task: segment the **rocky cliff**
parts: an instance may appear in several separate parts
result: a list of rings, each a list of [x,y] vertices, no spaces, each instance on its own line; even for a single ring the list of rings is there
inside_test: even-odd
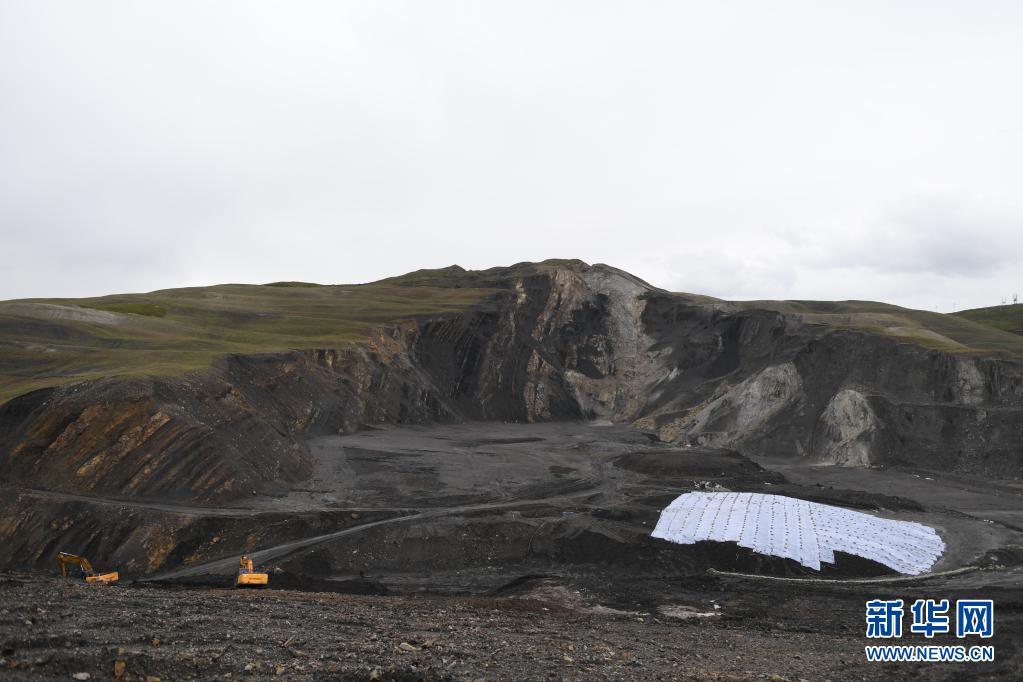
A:
[[[1023,464],[1023,364],[1013,360],[936,350],[878,334],[805,323],[798,316],[669,294],[608,266],[575,266],[514,281],[516,295],[500,312],[428,322],[411,333],[407,341],[415,363],[436,380],[435,385],[472,417],[541,420],[577,417],[629,422],[656,430],[664,440],[735,448],[752,454],[809,458],[820,463],[858,466],[900,464],[931,468],[1016,474]]]
[[[283,490],[311,474],[306,440],[311,435],[351,431],[376,424],[478,419],[520,421],[603,419],[654,429],[667,441],[728,447],[756,455],[809,458],[819,463],[857,466],[901,464],[921,467],[1018,475],[1023,467],[1023,366],[1016,360],[966,352],[947,352],[868,332],[810,323],[793,314],[667,293],[612,267],[571,262],[554,266],[523,266],[487,271],[485,285],[498,291],[482,305],[378,328],[365,342],[342,347],[221,357],[211,368],[176,377],[108,378],[37,390],[0,406],[0,481],[18,486],[126,498],[156,498],[208,504]],[[441,285],[468,286],[463,271],[449,271]]]

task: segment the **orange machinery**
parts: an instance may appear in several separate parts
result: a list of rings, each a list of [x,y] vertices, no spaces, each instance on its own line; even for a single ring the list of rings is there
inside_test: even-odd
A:
[[[94,584],[97,583],[113,583],[119,581],[119,573],[115,571],[106,573],[96,573],[88,559],[84,557],[64,552],[60,552],[57,558],[61,573],[61,575],[67,577],[69,566],[76,566],[80,569],[81,575],[86,583]]]
[[[236,587],[266,587],[268,584],[268,574],[255,571],[252,559],[245,555],[241,555],[239,563],[239,569],[236,581]]]

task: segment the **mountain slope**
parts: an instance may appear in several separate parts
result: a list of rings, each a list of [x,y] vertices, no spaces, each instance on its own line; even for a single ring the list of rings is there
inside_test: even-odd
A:
[[[975,319],[927,311],[903,308],[895,305],[866,301],[752,301],[735,304],[748,309],[769,309],[796,316],[807,324],[818,324],[841,329],[859,330],[949,352],[994,355],[1023,359],[1023,340]]]
[[[210,366],[214,358],[230,353],[255,353],[288,349],[332,348],[363,340],[371,328],[419,316],[461,310],[480,303],[495,293],[487,288],[420,287],[413,290],[384,283],[349,286],[298,286],[233,284],[84,299],[37,299],[0,302],[0,402],[35,388],[106,376],[176,375]]]
[[[1023,304],[1014,304],[958,311],[955,316],[1002,331],[1023,336]]]
[[[16,397],[0,407],[0,482],[78,493],[219,503],[255,492],[273,494],[310,475],[309,437],[381,424],[478,419],[516,421],[606,419],[655,429],[664,440],[735,448],[752,455],[809,458],[816,462],[857,466],[888,464],[1017,475],[1023,468],[1023,367],[1010,350],[1016,337],[955,318],[867,303],[730,303],[665,292],[615,268],[569,260],[472,272],[449,267],[356,287],[232,285],[85,301],[86,305],[120,309],[98,311],[79,302],[14,302],[2,305],[3,342],[22,355],[5,365],[5,390]],[[879,314],[906,321],[874,330]],[[1005,346],[985,350],[993,338]]]

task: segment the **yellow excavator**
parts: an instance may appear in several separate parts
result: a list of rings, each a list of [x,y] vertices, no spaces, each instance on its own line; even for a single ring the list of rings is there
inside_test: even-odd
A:
[[[85,582],[90,584],[101,583],[113,583],[119,581],[119,574],[117,571],[97,574],[88,560],[84,557],[64,552],[60,552],[57,558],[62,576],[68,577],[68,566],[76,566],[80,569],[81,575]]]
[[[239,563],[239,569],[235,585],[238,587],[266,587],[268,584],[268,573],[255,572],[252,559],[245,555],[241,555]]]

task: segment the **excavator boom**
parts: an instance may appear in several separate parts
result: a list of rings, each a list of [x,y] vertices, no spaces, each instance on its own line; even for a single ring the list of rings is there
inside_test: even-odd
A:
[[[80,570],[84,581],[91,584],[100,583],[113,583],[119,581],[119,573],[115,571],[107,573],[97,574],[88,560],[84,557],[64,552],[60,552],[57,558],[62,576],[67,577],[68,573],[68,566],[77,566]]]

